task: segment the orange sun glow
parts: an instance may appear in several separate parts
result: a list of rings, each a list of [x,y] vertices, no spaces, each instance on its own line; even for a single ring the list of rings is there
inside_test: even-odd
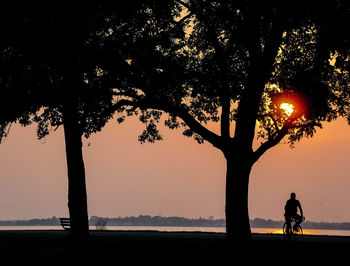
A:
[[[295,108],[292,104],[288,103],[282,103],[280,106],[281,109],[285,112],[288,117],[294,112]]]

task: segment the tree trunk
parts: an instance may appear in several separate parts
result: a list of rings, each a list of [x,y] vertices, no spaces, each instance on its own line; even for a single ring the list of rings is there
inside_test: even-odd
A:
[[[227,238],[230,242],[234,241],[236,242],[249,241],[251,238],[251,233],[249,220],[248,203],[248,194],[249,176],[251,171],[252,165],[248,157],[243,155],[239,151],[235,149],[235,154],[230,153],[225,155],[227,163],[226,184],[226,205],[225,209]]]
[[[77,110],[71,106],[66,105],[63,112],[64,132],[65,137],[66,153],[68,176],[68,204],[71,223],[71,239],[74,246],[87,243],[89,232],[88,220],[87,199],[85,176],[85,171],[82,150],[82,136],[77,117]]]

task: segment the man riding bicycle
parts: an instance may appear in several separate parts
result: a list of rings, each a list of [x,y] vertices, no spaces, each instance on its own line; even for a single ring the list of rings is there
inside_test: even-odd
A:
[[[284,214],[287,225],[286,230],[289,233],[291,230],[291,224],[293,218],[295,221],[295,223],[294,228],[298,228],[298,227],[303,220],[303,211],[300,202],[296,199],[296,195],[293,191],[293,193],[291,193],[290,198],[286,203],[285,208],[285,214]],[[298,212],[298,208],[299,208],[300,214],[299,216]]]

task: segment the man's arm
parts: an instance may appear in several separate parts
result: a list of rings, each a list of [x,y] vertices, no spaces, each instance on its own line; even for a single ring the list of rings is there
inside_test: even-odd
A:
[[[302,208],[300,203],[298,200],[298,205],[300,212],[301,216],[304,217]]]
[[[287,201],[284,208],[285,211],[285,215],[287,213],[287,209],[288,201]]]

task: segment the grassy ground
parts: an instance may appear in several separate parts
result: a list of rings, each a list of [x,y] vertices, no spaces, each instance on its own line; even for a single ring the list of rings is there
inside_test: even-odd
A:
[[[83,251],[79,258],[79,265],[94,265],[98,266],[111,265],[192,265],[276,265],[339,265],[348,262],[349,244],[340,242],[294,241],[264,239],[254,240],[250,244],[235,243],[234,247],[228,246],[224,238],[212,236],[205,237],[187,236],[178,237],[174,236],[142,236],[125,234],[121,236],[105,235],[95,235],[91,236],[89,248]],[[28,233],[13,232],[9,233],[0,233],[0,265],[70,265],[69,243],[66,235],[51,233]]]

